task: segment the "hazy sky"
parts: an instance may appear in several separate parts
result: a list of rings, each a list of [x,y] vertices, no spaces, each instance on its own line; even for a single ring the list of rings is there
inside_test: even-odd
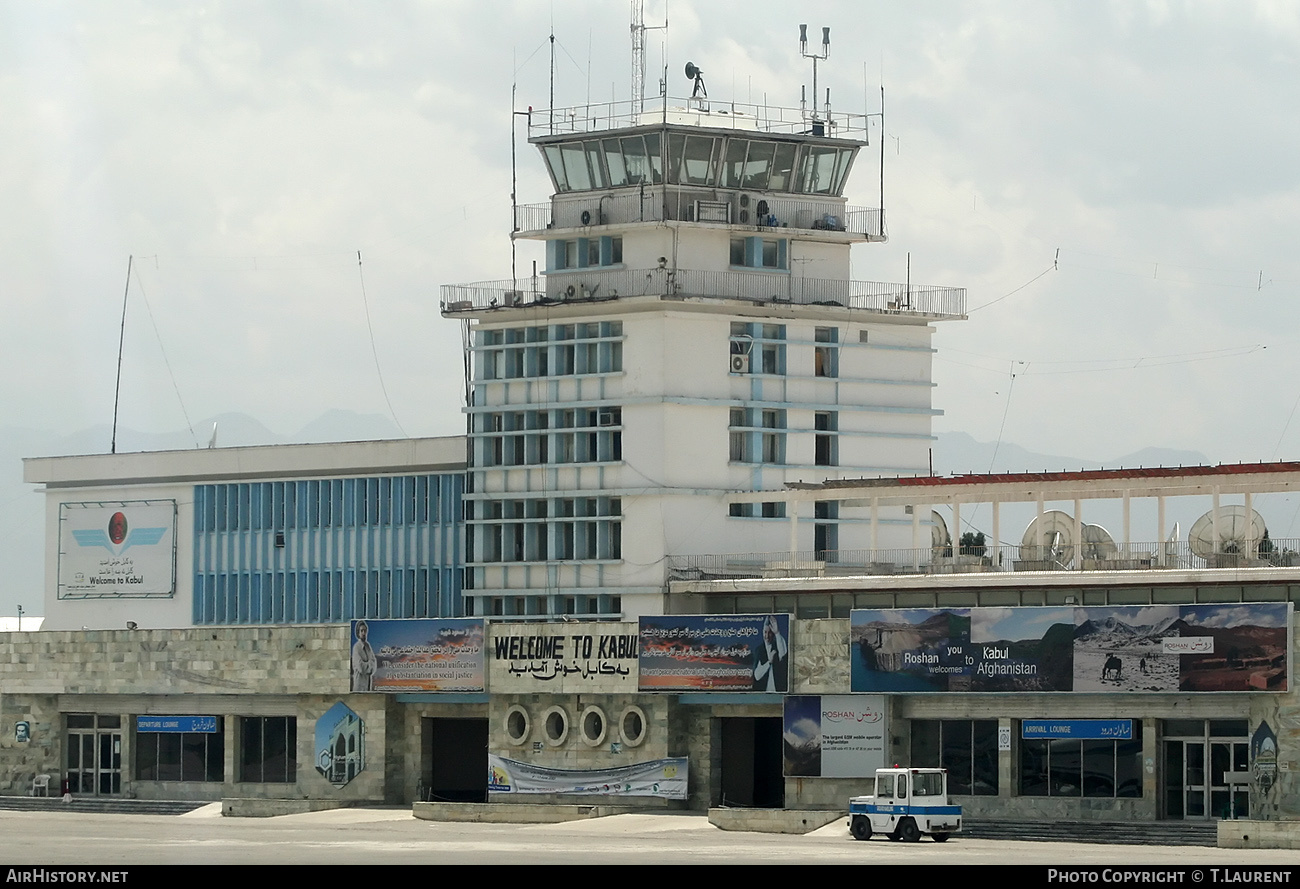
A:
[[[509,277],[511,81],[518,80],[517,108],[548,106],[548,30],[555,23],[557,105],[626,98],[631,77],[627,3],[70,3],[0,0],[0,374],[0,425],[70,431],[109,421],[127,255],[136,256],[126,328],[121,423],[160,432],[224,411],[244,411],[285,433],[333,407],[389,414],[412,436],[460,432],[460,331],[437,312],[439,284]],[[649,34],[650,93],[665,63],[671,95],[686,94],[685,60],[704,68],[712,98],[796,105],[810,66],[798,57],[797,24],[832,27],[831,59],[818,70],[838,109],[875,111],[886,86],[885,199],[890,242],[854,247],[854,278],[902,281],[910,252],[913,282],[969,287],[970,320],[939,325],[935,428],[1103,460],[1149,445],[1196,449],[1225,462],[1300,457],[1300,421],[1287,425],[1300,393],[1296,364],[1300,163],[1300,7],[1293,3],[818,3],[810,14],[789,3],[673,3],[669,31]],[[520,145],[520,202],[543,202],[550,189],[532,147]],[[875,145],[850,180],[850,203],[878,204]],[[532,244],[520,247],[521,269],[541,254]],[[663,2],[647,0],[647,20],[662,19]]]

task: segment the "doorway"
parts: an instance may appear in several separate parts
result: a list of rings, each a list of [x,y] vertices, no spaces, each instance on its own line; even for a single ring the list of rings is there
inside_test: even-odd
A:
[[[488,779],[488,720],[473,718],[423,718],[423,747],[421,789],[421,801],[444,802],[486,802]]]
[[[1250,808],[1248,720],[1165,720],[1162,725],[1163,816],[1170,819],[1200,820],[1248,818]]]
[[[100,796],[112,796],[121,794],[122,733],[121,716],[68,714],[65,739],[66,759],[66,777],[71,793]]]
[[[762,718],[720,718],[720,754],[713,764],[721,770],[721,806],[764,808],[783,808],[784,802],[783,750],[782,745],[783,719],[779,717]]]

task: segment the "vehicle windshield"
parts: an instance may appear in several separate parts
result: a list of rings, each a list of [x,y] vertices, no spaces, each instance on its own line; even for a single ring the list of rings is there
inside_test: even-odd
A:
[[[921,773],[913,775],[913,792],[915,796],[941,796],[943,792],[943,780],[944,776],[940,773]]]

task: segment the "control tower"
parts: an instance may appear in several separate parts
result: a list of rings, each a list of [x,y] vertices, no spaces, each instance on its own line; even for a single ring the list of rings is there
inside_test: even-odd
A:
[[[687,64],[693,96],[604,105],[529,112],[529,141],[538,148],[555,190],[549,202],[516,206],[512,237],[545,242],[545,268],[522,278],[442,286],[442,314],[466,324],[470,465],[466,488],[465,596],[468,614],[623,618],[662,612],[668,558],[709,553],[743,553],[778,572],[793,552],[810,552],[833,569],[838,550],[911,547],[913,516],[826,502],[794,518],[783,501],[734,502],[737,494],[834,479],[927,474],[931,441],[933,324],[965,317],[964,289],[850,280],[850,249],[885,239],[884,208],[848,205],[844,191],[875,116],[708,101],[700,68]]]

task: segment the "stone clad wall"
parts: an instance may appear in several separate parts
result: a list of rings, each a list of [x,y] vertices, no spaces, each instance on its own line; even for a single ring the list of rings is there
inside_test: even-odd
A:
[[[11,632],[0,638],[0,694],[114,694],[159,695],[187,693],[216,694],[348,694],[349,626],[287,626],[283,627]]]

